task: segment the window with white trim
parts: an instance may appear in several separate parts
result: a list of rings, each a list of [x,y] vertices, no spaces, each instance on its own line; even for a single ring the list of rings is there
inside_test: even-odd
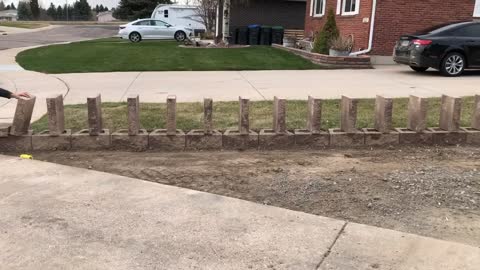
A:
[[[476,0],[475,3],[474,12],[473,16],[476,17],[480,17],[480,0]]]
[[[312,0],[312,15],[315,17],[320,17],[324,15],[325,13],[325,6],[326,0]]]
[[[360,0],[343,0],[343,4],[342,15],[354,15],[359,14],[360,2]]]

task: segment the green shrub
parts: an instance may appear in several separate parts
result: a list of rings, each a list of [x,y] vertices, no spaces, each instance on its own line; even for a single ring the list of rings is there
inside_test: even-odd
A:
[[[329,9],[326,22],[321,31],[315,38],[313,49],[312,51],[318,53],[325,54],[329,54],[330,44],[333,39],[337,38],[340,34],[336,24],[335,15],[333,9]]]

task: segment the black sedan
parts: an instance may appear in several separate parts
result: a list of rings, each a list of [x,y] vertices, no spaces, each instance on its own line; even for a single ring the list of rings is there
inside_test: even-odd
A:
[[[434,27],[415,34],[402,36],[395,46],[394,53],[394,61],[398,63],[408,65],[414,70],[418,72],[423,72],[430,68],[438,69],[444,76],[459,76],[466,69],[480,68],[480,22],[462,22]]]

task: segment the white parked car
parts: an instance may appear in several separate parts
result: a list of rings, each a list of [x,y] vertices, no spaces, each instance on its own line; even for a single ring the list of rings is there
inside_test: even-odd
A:
[[[183,41],[193,34],[193,29],[185,27],[179,26],[174,26],[163,21],[155,19],[140,19],[121,26],[120,27],[118,35],[123,39],[128,39],[132,42],[139,42],[143,40],[162,39],[174,39],[178,41]]]

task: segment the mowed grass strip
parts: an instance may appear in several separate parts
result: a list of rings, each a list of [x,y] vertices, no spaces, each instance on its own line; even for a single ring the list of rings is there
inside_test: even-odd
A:
[[[25,69],[48,73],[112,72],[117,71],[209,71],[232,70],[294,70],[315,69],[320,67],[294,54],[267,46],[256,46],[245,48],[185,48],[179,47],[180,43],[173,41],[143,41],[139,43],[133,43],[123,40],[113,38],[59,45],[55,45],[28,50],[18,54],[16,60]]]
[[[203,128],[203,103],[177,103],[177,127],[186,131]],[[215,128],[222,130],[238,127],[239,102],[214,102],[214,109],[213,116]],[[142,103],[140,116],[142,128],[149,130],[164,128],[166,119],[166,103]],[[102,103],[102,110],[104,121],[104,127],[113,131],[127,128],[127,103]],[[250,103],[250,119],[251,129],[272,128],[272,101],[259,101]],[[288,129],[305,128],[306,124],[307,106],[306,101],[287,101],[287,125]],[[65,113],[66,128],[76,131],[87,128],[87,109],[85,104],[79,105],[66,105]],[[324,100],[322,111],[322,124],[324,129],[339,127],[340,119],[339,100]],[[374,123],[374,115],[375,99],[360,99],[358,106],[358,117],[357,124],[358,128],[373,127]],[[393,123],[395,127],[406,127],[408,102],[407,98],[394,99]],[[433,128],[438,126],[440,110],[440,98],[429,98],[428,125]],[[464,97],[461,122],[462,126],[470,126],[473,110],[474,97]],[[38,132],[48,129],[48,121],[45,114],[41,119],[32,124],[33,131]]]
[[[33,29],[42,28],[50,25],[48,24],[50,23],[33,22],[29,22],[7,21],[2,21],[1,23],[0,21],[0,26],[11,27],[22,28],[29,29]]]

